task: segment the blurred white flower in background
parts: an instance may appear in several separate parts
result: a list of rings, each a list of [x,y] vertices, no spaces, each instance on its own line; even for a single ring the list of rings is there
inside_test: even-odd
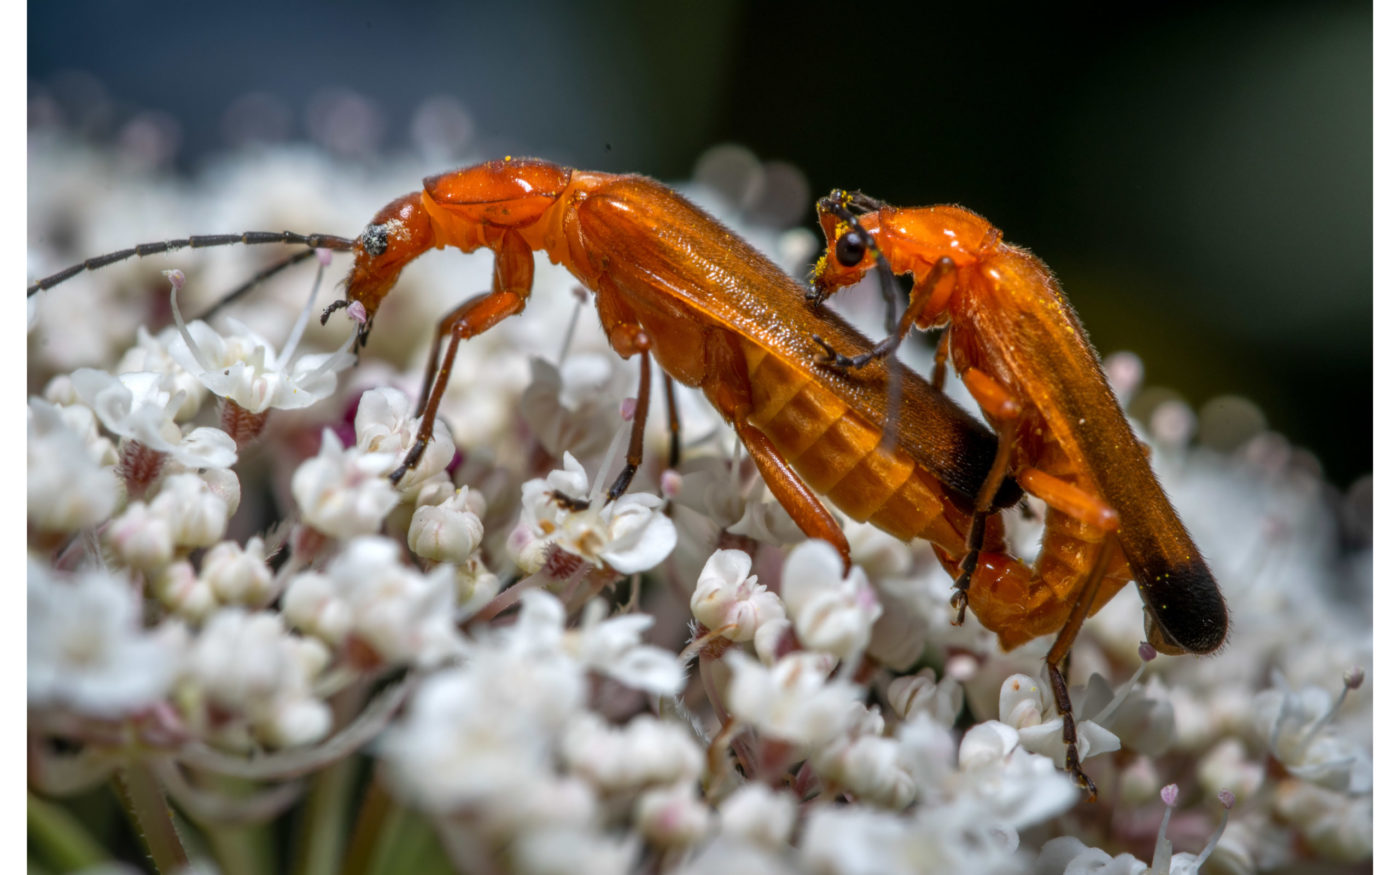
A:
[[[139,596],[127,581],[96,569],[70,576],[59,574],[30,559],[27,571],[28,648],[27,653],[28,698],[30,707],[68,709],[96,718],[117,718],[158,704],[169,692],[180,670],[187,637],[183,628],[174,623],[147,630],[141,621]]]

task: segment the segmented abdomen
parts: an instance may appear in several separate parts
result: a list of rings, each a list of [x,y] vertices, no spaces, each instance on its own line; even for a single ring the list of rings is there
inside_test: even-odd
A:
[[[830,498],[837,507],[857,521],[868,521],[901,540],[927,539],[943,551],[962,555],[968,516],[949,503],[938,480],[897,447],[891,452],[880,448],[884,428],[859,415],[819,382],[756,345],[746,344],[745,354],[748,367],[753,408],[748,421],[763,432],[813,490]]]
[[[1009,650],[1036,637],[1057,632],[1065,625],[1096,558],[1097,545],[1105,540],[1109,563],[1089,612],[1094,614],[1134,576],[1114,534],[1107,535],[1059,511],[1049,509],[1040,547],[1033,569],[1010,556],[993,556],[983,553],[969,590],[969,606],[984,626],[997,634],[1002,648]],[[1093,484],[1081,476],[1058,449],[1047,447],[1039,457],[1037,468],[1092,492]]]

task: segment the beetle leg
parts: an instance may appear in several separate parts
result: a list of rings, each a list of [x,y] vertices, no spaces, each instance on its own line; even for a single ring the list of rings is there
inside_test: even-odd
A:
[[[943,392],[946,381],[946,366],[949,353],[949,325],[944,325],[930,330],[936,334],[936,343],[934,363],[934,368],[931,375],[931,384],[936,391]]]
[[[624,467],[608,491],[607,502],[613,501],[626,491],[639,467],[642,457],[645,426],[649,410],[652,378],[651,373],[651,341],[644,331],[634,326],[625,326],[630,329],[630,344],[640,355],[640,382],[633,414],[631,433]]]
[[[1082,770],[1077,751],[1077,732],[1065,675],[1070,649],[1085,620],[1093,609],[1110,563],[1110,535],[1118,529],[1119,521],[1118,512],[1098,497],[1073,484],[1034,467],[1021,471],[1017,479],[1027,493],[1042,499],[1052,508],[1100,533],[1090,571],[1079,586],[1074,603],[1046,657],[1047,668],[1056,705],[1063,718],[1063,739],[1066,745],[1066,769],[1088,793],[1091,799],[1097,794],[1094,784]]]
[[[674,380],[670,375],[663,372],[663,386],[667,411],[669,440],[668,468],[675,470],[679,467],[681,444],[681,424],[675,396]]]
[[[474,298],[445,315],[436,327],[427,360],[423,381],[418,395],[415,416],[422,416],[430,398],[432,389],[438,373],[443,337],[452,334],[453,326],[466,310],[479,299]],[[455,343],[450,354],[455,357]]]
[[[705,353],[706,375],[701,385],[708,399],[733,427],[770,491],[807,537],[828,541],[838,552],[847,571],[850,567],[850,546],[837,520],[811,489],[789,464],[768,436],[747,421],[752,409],[748,376],[742,353],[733,346],[734,340],[720,332],[711,332],[706,338]]]
[[[1119,522],[1119,513],[1100,498],[1070,483],[1036,468],[1028,468],[1019,473],[1017,480],[1026,492],[1044,500],[1047,505],[1088,526],[1105,534],[1110,534],[1118,530]]]
[[[814,335],[813,339],[823,350],[825,363],[837,368],[860,368],[873,359],[886,357],[895,352],[935,296],[946,297],[950,289],[948,285],[956,281],[956,266],[952,259],[945,256],[936,263],[924,281],[916,283],[910,295],[909,303],[901,315],[893,331],[865,353],[852,357],[839,354],[822,337]],[[884,257],[880,255],[877,268],[881,276],[882,290],[886,283],[893,284],[893,273]]]
[[[1096,557],[1091,570],[1080,589],[1072,611],[1057,636],[1046,658],[1047,669],[1057,709],[1062,716],[1063,724],[1062,738],[1066,746],[1065,768],[1087,792],[1091,801],[1096,797],[1096,788],[1093,781],[1083,771],[1077,749],[1077,731],[1066,679],[1070,649],[1093,605],[1109,563],[1110,552],[1107,540],[1098,542]]]
[[[963,374],[964,382],[976,401],[996,427],[998,438],[997,451],[990,469],[978,493],[966,541],[966,552],[959,567],[959,573],[954,584],[955,592],[950,602],[957,612],[953,621],[956,626],[964,623],[968,600],[968,592],[985,537],[986,517],[990,513],[995,496],[1009,470],[1016,432],[1022,413],[1021,405],[1011,394],[983,372],[974,368],[967,368]]]
[[[788,464],[771,440],[758,429],[742,418],[736,418],[733,424],[738,435],[772,494],[808,537],[825,540],[837,549],[846,570],[850,568],[850,546],[839,523],[816,495]],[[741,410],[740,415],[747,418],[748,410]]]
[[[517,233],[509,232],[503,238],[496,259],[492,291],[473,297],[449,313],[439,322],[431,348],[417,412],[422,418],[414,443],[401,464],[388,478],[397,484],[419,460],[431,440],[437,412],[450,375],[459,343],[483,332],[507,317],[522,311],[531,289],[533,277],[533,253],[526,242]],[[438,357],[444,336],[449,338],[440,363]]]

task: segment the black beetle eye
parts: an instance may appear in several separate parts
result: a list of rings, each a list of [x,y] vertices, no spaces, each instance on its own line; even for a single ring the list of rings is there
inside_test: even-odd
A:
[[[866,245],[864,239],[858,232],[851,230],[842,235],[836,242],[835,249],[835,256],[838,263],[844,267],[853,267],[860,263],[866,253]]]
[[[388,226],[383,224],[367,226],[361,236],[361,240],[364,250],[372,256],[376,257],[383,254],[388,249]]]

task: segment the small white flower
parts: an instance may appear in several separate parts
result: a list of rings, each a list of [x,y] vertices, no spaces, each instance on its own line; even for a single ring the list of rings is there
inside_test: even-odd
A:
[[[915,782],[905,763],[902,747],[896,739],[861,733],[852,739],[841,739],[826,747],[810,761],[817,773],[837,787],[849,792],[864,802],[896,810],[904,809],[914,800]]]
[[[636,871],[640,843],[636,836],[608,834],[596,829],[575,827],[571,828],[528,831],[516,837],[510,848],[511,871],[517,871],[525,875],[626,875]]]
[[[853,563],[863,568],[871,578],[902,577],[910,574],[914,564],[914,557],[910,542],[903,541],[869,523],[856,523],[848,521],[844,531],[848,539]]]
[[[311,693],[312,683],[327,664],[328,654],[318,642],[289,634],[276,613],[249,613],[237,608],[223,608],[209,620],[194,643],[184,670],[187,681],[220,710],[244,716],[255,735],[269,745],[281,747],[312,743],[324,737],[331,728],[332,715],[328,706]]]
[[[1252,798],[1260,789],[1265,779],[1265,764],[1257,757],[1251,756],[1240,738],[1230,737],[1223,740],[1200,760],[1197,766],[1197,774],[1201,786],[1226,788],[1242,800]]]
[[[252,537],[242,549],[235,542],[227,541],[215,545],[205,556],[200,569],[199,580],[206,584],[217,599],[224,604],[263,605],[274,595],[273,577],[264,557],[264,543],[260,537]]]
[[[93,526],[109,517],[116,508],[120,497],[119,484],[113,468],[92,458],[83,435],[71,429],[63,412],[55,406],[33,397],[29,403],[27,446],[27,511],[29,520],[36,528],[48,531],[69,532]]]
[[[529,616],[528,606],[515,626],[491,631],[472,645],[467,663],[432,674],[409,702],[404,716],[385,733],[378,747],[393,785],[416,805],[432,812],[447,813],[477,804],[488,811],[500,801],[517,797],[519,788],[555,780],[555,737],[582,707],[586,688],[584,672],[558,650],[557,626],[547,617]]]
[[[408,543],[411,550],[425,559],[456,564],[466,562],[479,545],[484,533],[484,526],[477,512],[473,510],[473,502],[468,490],[460,489],[440,504],[419,506],[414,511],[408,533]]]
[[[198,476],[203,480],[208,493],[222,501],[226,509],[226,516],[231,518],[238,508],[241,501],[241,484],[236,474],[231,470],[224,468],[207,468],[197,471]]]
[[[1132,680],[1116,694],[1103,676],[1096,673],[1089,678],[1077,705],[1079,715],[1111,732],[1120,739],[1120,745],[1148,756],[1158,756],[1167,752],[1176,740],[1175,712],[1159,677],[1151,677],[1144,685]]]
[[[727,461],[713,456],[702,456],[684,461],[681,467],[683,472],[677,493],[672,497],[673,511],[681,511],[691,524],[682,527],[688,535],[692,527],[705,529],[705,537],[697,543],[712,544],[717,533],[740,519],[744,512],[744,496],[740,490],[741,482]],[[761,495],[763,490],[754,490]]]
[[[641,643],[641,634],[654,623],[654,617],[644,614],[627,614],[604,619],[608,609],[603,600],[595,599],[585,606],[578,628],[564,632],[562,642],[563,649],[589,669],[608,676],[628,686],[658,695],[673,695],[679,692],[684,684],[684,671],[672,652]],[[552,595],[538,590],[524,594],[524,600],[540,603],[547,599],[557,601]]]
[[[150,513],[162,516],[167,522],[174,545],[189,548],[211,546],[222,536],[234,509],[229,507],[221,497],[213,492],[198,474],[183,472],[167,476],[163,481],[159,492],[150,503]]]
[[[1363,746],[1326,729],[1341,703],[1337,696],[1320,687],[1309,686],[1297,691],[1291,690],[1284,679],[1276,674],[1274,678],[1274,689],[1264,691],[1255,696],[1254,709],[1255,728],[1273,756],[1294,776],[1329,789],[1365,793],[1372,789],[1371,758]]]
[[[906,765],[915,783],[918,795],[925,804],[953,795],[949,788],[959,781],[957,769],[958,743],[950,728],[934,721],[926,711],[918,711],[898,725],[895,734],[903,752],[902,760]]]
[[[104,466],[115,465],[119,459],[114,443],[101,433],[95,413],[78,398],[75,391],[71,399],[59,400],[48,397],[46,392],[46,398],[30,398],[30,420],[37,418],[42,432],[65,430],[79,437],[83,443],[88,458],[97,465]],[[65,376],[56,378],[50,384],[69,379]]]
[[[917,871],[938,872],[938,867],[929,865],[935,861],[908,858],[910,834],[915,828],[912,822],[892,813],[874,810],[860,805],[818,807],[808,817],[799,842],[798,855],[805,871],[829,873],[912,873]]]
[[[1060,872],[1111,873],[1118,875],[1138,875],[1143,872],[1152,875],[1197,875],[1216,849],[1226,828],[1229,810],[1234,804],[1234,798],[1226,791],[1219,796],[1228,814],[1200,853],[1180,852],[1173,855],[1171,842],[1167,839],[1170,816],[1177,800],[1178,788],[1173,784],[1160,789],[1159,796],[1166,806],[1158,832],[1150,866],[1126,853],[1111,858],[1105,851],[1086,845],[1075,836],[1064,836],[1053,839],[1044,845],[1036,860],[1034,872],[1047,874]],[[1365,856],[1369,856],[1369,843]]]
[[[721,834],[709,841],[677,871],[675,875],[710,875],[714,873],[725,873],[729,875],[793,875],[797,872],[788,860],[786,844],[782,846],[759,845],[748,841],[733,841]]]
[[[592,712],[584,712],[567,727],[560,741],[561,757],[568,768],[606,793],[633,792],[643,787],[693,782],[699,778],[703,764],[703,755],[691,731],[675,723],[664,722],[646,714],[636,716],[623,727],[612,727]]]
[[[292,358],[308,320],[314,301],[316,286],[296,322],[281,354],[277,354],[272,344],[241,322],[231,317],[226,318],[228,332],[224,336],[202,321],[185,324],[175,299],[182,279],[172,275],[171,306],[178,333],[170,339],[169,355],[215,395],[232,402],[249,413],[260,414],[273,409],[303,409],[332,394],[336,386],[336,374],[354,364],[356,358],[348,351],[352,340],[333,353],[303,355],[293,363]]]
[[[947,646],[944,631],[949,628],[947,619],[936,625],[931,618],[935,611],[946,615],[947,598],[933,593],[934,584],[925,574],[914,578],[883,578],[875,585],[882,609],[872,628],[865,653],[867,657],[898,671],[910,670],[923,657],[931,641]]]
[[[726,698],[732,714],[745,723],[754,726],[762,735],[808,747],[824,744],[844,732],[852,713],[849,706],[860,696],[860,688],[848,682],[827,679],[833,663],[829,655],[807,652],[793,652],[782,657],[770,668],[763,666],[741,651],[731,648],[723,658],[733,673]]]
[[[397,465],[415,442],[422,418],[413,415],[413,406],[405,393],[391,386],[368,390],[361,395],[355,417],[356,447],[365,454],[387,454]],[[432,439],[415,467],[409,470],[397,485],[398,489],[410,495],[444,471],[451,462],[456,450],[451,434],[445,422],[440,418],[434,422]]]
[[[1065,752],[1063,737],[1063,717],[1058,713],[1049,687],[1024,674],[1013,674],[1002,683],[999,704],[999,720],[1017,730],[1020,743],[1028,750],[1056,759],[1063,759]],[[1122,746],[1116,736],[1090,719],[1080,719],[1076,721],[1077,733],[1077,749],[1081,762],[1093,756],[1118,750]]]
[[[292,491],[307,523],[328,536],[345,539],[377,532],[386,516],[399,502],[399,495],[384,476],[394,465],[394,458],[386,453],[366,453],[356,448],[345,449],[331,429],[324,429],[319,454],[299,466],[292,479]]]
[[[778,596],[757,582],[757,577],[749,575],[753,560],[748,554],[738,550],[716,550],[707,561],[701,572],[690,601],[691,612],[701,624],[725,638],[739,642],[752,640],[758,627],[769,621],[785,617],[783,605]]]
[[[570,775],[556,776],[546,771],[527,773],[522,770],[521,780],[509,791],[493,796],[488,807],[478,811],[486,831],[493,835],[512,835],[537,831],[548,832],[592,827],[599,821],[599,803],[597,791],[586,781]]]
[[[388,539],[368,536],[353,539],[322,573],[301,573],[291,581],[282,605],[286,618],[294,625],[337,647],[345,646],[349,635],[370,648],[384,663],[434,665],[459,652],[463,643],[454,625],[455,595],[452,567],[444,565],[425,575],[399,561],[399,547]]]
[[[501,582],[497,575],[486,568],[479,556],[474,556],[464,563],[454,566],[454,573],[457,609],[460,617],[468,618],[473,616],[501,591]]]
[[[142,628],[139,596],[126,582],[102,570],[91,570],[68,577],[58,576],[31,560],[28,567],[27,608],[27,670],[29,707],[67,708],[97,718],[119,718],[158,703],[168,694],[180,664],[184,646],[183,630],[176,624],[151,632]]]
[[[1148,871],[1148,866],[1129,853],[1123,853],[1114,858],[1101,849],[1089,846],[1075,836],[1061,836],[1047,841],[1036,858],[1034,870],[1035,875],[1062,875],[1066,873],[1080,873],[1096,875],[1139,875]]]
[[[790,620],[785,616],[767,621],[756,629],[753,641],[754,651],[763,665],[772,667],[784,654],[798,648]]]
[[[1334,789],[1306,780],[1286,780],[1278,787],[1273,806],[1275,816],[1294,826],[1306,839],[1310,848],[1322,859],[1347,863],[1362,863],[1372,856],[1374,837],[1374,800],[1370,793],[1356,794]]]
[[[205,387],[196,376],[184,368],[170,354],[171,345],[181,343],[178,329],[173,325],[165,327],[154,337],[143,324],[137,327],[137,344],[125,352],[114,370],[116,374],[136,372],[153,372],[167,375],[172,389],[177,394],[183,394],[183,402],[174,417],[178,420],[187,420],[197,413],[208,393]]]
[[[144,502],[138,501],[129,504],[123,512],[107,526],[102,535],[104,541],[123,564],[135,569],[145,571],[156,571],[169,564],[174,555],[174,541],[170,523],[165,514],[156,511]]]
[[[167,455],[188,468],[229,467],[237,460],[234,440],[218,429],[198,427],[185,434],[174,420],[184,401],[184,396],[173,384],[168,375],[151,372],[128,373],[115,377],[98,369],[82,368],[72,374],[73,385],[78,394],[110,432],[137,442],[154,451]]]
[[[203,622],[218,606],[218,601],[209,585],[198,577],[190,563],[182,561],[170,564],[158,573],[153,582],[152,591],[162,604],[183,618],[197,624]]]
[[[790,839],[796,819],[797,803],[792,793],[776,791],[760,783],[744,783],[719,805],[719,829],[722,835],[732,838],[746,840],[760,846],[777,849],[784,848]]]
[[[1008,829],[1017,830],[1039,823],[1066,810],[1079,799],[1079,791],[1074,782],[1050,757],[1030,752],[1022,746],[1016,728],[997,721],[987,721],[969,728],[959,747],[956,786],[976,797],[985,818],[1005,825]]]
[[[684,782],[670,787],[646,790],[638,796],[634,809],[634,818],[641,834],[657,845],[670,848],[688,847],[707,835],[713,816],[711,809],[698,798],[694,782]]]
[[[521,417],[547,453],[555,456],[569,450],[578,456],[593,457],[605,450],[617,427],[617,401],[625,395],[628,383],[633,379],[620,358],[610,352],[604,353],[579,352],[570,355],[558,366],[538,357],[530,357],[530,382],[519,397],[518,408]]]
[[[880,602],[861,569],[853,568],[849,575],[844,575],[841,558],[833,547],[825,541],[809,540],[792,551],[784,567],[782,587],[782,595],[799,641],[808,649],[829,653],[849,662],[858,657],[869,643],[873,625],[881,612]]]
[[[937,681],[932,668],[924,668],[915,675],[901,676],[891,681],[887,695],[892,708],[899,717],[907,719],[917,712],[925,712],[938,723],[951,728],[962,711],[965,697],[962,684],[949,675]]]
[[[802,858],[815,871],[904,872],[1013,872],[1022,870],[1015,856],[1019,846],[1018,822],[1029,822],[1014,806],[1019,803],[1044,818],[1068,809],[1078,795],[1071,781],[1055,772],[1050,761],[1015,748],[1014,732],[1009,733],[1009,742],[1021,757],[1041,762],[1061,792],[1056,807],[1045,807],[1046,789],[1033,780],[1013,779],[1017,757],[997,756],[990,767],[967,774],[953,768],[953,740],[950,732],[921,713],[902,727],[899,736],[904,767],[914,776],[922,804],[902,814],[876,811],[864,805],[817,807],[809,815],[798,847]]]
[[[564,469],[552,471],[546,478],[529,481],[522,486],[522,516],[512,540],[512,548],[518,557],[536,557],[542,561],[539,543],[555,546],[598,567],[608,566],[621,575],[652,569],[670,554],[676,543],[676,528],[663,512],[663,499],[653,494],[629,493],[598,507],[599,497],[589,497],[587,477],[581,464],[570,453],[564,453]],[[562,507],[555,494],[590,501],[590,505],[580,511]]]
[[[763,489],[755,488],[743,499],[741,518],[724,530],[732,534],[753,539],[761,544],[784,546],[797,543],[807,537],[797,525],[785,508],[775,500],[764,498],[769,494]]]

